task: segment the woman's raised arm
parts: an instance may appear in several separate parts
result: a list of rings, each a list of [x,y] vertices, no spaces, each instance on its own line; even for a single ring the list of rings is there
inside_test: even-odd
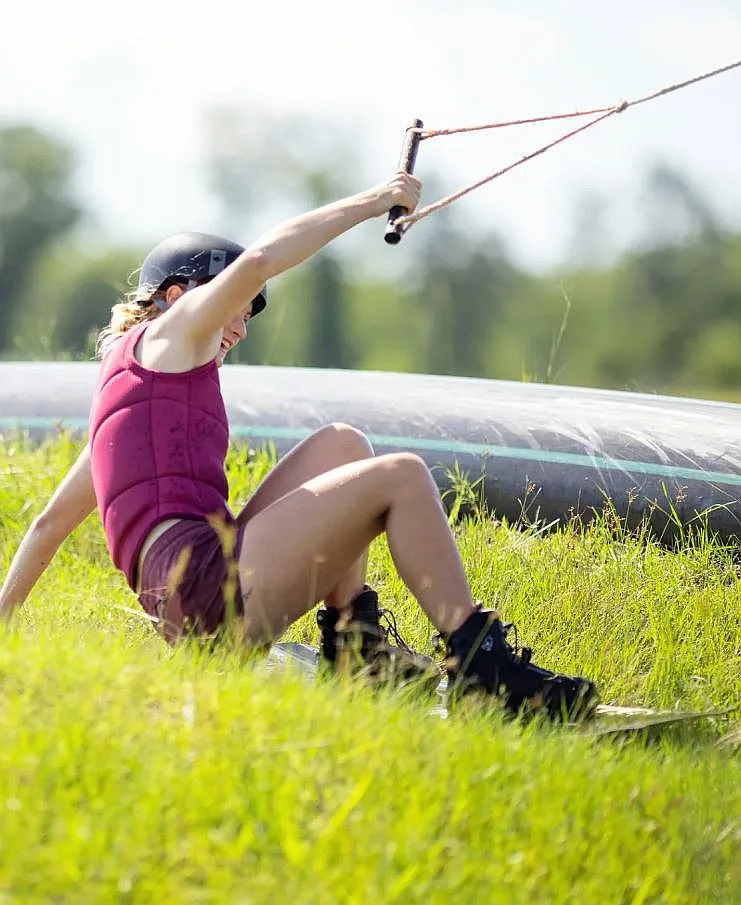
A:
[[[418,204],[421,184],[418,178],[400,171],[388,182],[283,222],[262,236],[245,250],[234,262],[206,285],[193,289],[182,303],[173,307],[163,318],[178,319],[182,327],[196,341],[206,341],[219,332],[248,305],[268,280],[305,261],[331,241],[360,223],[384,214],[397,205],[411,212]]]

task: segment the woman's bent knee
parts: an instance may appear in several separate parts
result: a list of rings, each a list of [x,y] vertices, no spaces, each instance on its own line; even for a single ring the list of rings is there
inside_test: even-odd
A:
[[[402,470],[406,473],[429,473],[429,468],[423,459],[415,453],[405,451],[401,452],[390,453],[383,457],[392,468]]]
[[[419,488],[421,482],[435,487],[434,479],[428,466],[420,456],[411,452],[398,452],[384,455],[376,458],[379,467],[383,469],[396,483],[409,488]]]
[[[338,422],[334,422],[317,431],[317,436],[330,445],[335,454],[339,454],[342,459],[349,462],[372,457],[374,456],[374,450],[368,438],[363,432],[349,424]]]

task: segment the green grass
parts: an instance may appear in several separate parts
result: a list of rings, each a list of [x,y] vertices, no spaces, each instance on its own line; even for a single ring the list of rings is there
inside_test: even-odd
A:
[[[430,715],[428,701],[272,671],[229,650],[208,655],[186,646],[173,651],[154,636],[121,578],[110,565],[97,517],[92,517],[68,540],[14,623],[0,632],[0,902],[347,903],[732,903],[741,901],[741,774],[738,717],[665,733],[655,741],[608,742],[582,732],[539,725],[517,726],[475,707],[444,721]],[[522,533],[477,517],[456,527],[475,595],[516,622],[521,636],[549,666],[596,677],[605,701],[666,707],[735,706],[741,702],[741,584],[733,552],[699,541],[673,553],[620,533],[604,521],[584,532]],[[0,570],[3,574],[23,532],[77,452],[77,443],[66,437],[37,448],[18,438],[0,444]],[[379,541],[372,550],[370,572],[384,603],[394,607],[403,635],[428,650],[433,632],[391,569],[387,547]],[[270,465],[269,457],[234,450],[228,463],[236,507]],[[291,628],[291,638],[316,640],[312,614]]]

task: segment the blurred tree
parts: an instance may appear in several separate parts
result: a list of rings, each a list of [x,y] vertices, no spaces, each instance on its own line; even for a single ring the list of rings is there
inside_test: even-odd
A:
[[[32,126],[16,125],[0,129],[0,351],[7,349],[11,341],[14,322],[22,302],[24,289],[39,260],[47,249],[78,220],[81,211],[71,195],[70,180],[75,164],[73,153],[68,147]]]
[[[111,307],[127,289],[120,281],[120,275],[131,272],[140,258],[134,258],[129,250],[112,250],[99,257],[84,261],[74,278],[58,296],[56,330],[56,340],[59,346],[72,352],[76,357],[84,355],[89,357],[94,349],[96,333],[109,321]]]
[[[573,206],[573,224],[571,234],[567,242],[567,255],[570,262],[574,267],[583,268],[609,265],[609,259],[613,256],[611,222],[609,201],[602,192],[590,190],[577,198]]]
[[[415,243],[415,258],[418,264],[416,306],[424,312],[427,329],[421,340],[424,345],[423,368],[426,372],[464,376],[490,376],[495,366],[493,359],[497,341],[492,342],[520,274],[510,260],[502,238],[494,232],[473,231],[462,224],[452,206],[434,214],[420,224],[419,233],[411,233],[409,241]],[[444,193],[434,178],[425,180],[425,190],[435,197]]]
[[[310,319],[307,346],[307,360],[312,366],[325,367],[344,368],[352,366],[353,362],[348,345],[346,325],[346,297],[341,267],[336,258],[327,252],[316,256],[310,264],[310,271],[314,302],[314,317]]]
[[[682,378],[685,385],[695,389],[699,387],[741,388],[741,356],[739,352],[741,345],[741,322],[737,320],[726,320],[720,319],[709,324],[688,343],[688,353]]]
[[[716,215],[701,191],[691,181],[687,176],[666,162],[657,162],[647,170],[642,193],[638,197],[642,219],[644,223],[644,243],[650,247],[675,245],[689,239],[701,236],[709,240],[719,237],[721,232]]]
[[[650,320],[654,338],[649,358],[644,365],[644,379],[653,384],[672,384],[685,371],[690,349],[699,333],[718,318],[732,314],[727,308],[726,239],[714,213],[702,194],[685,176],[666,164],[657,164],[647,174],[644,193],[644,217],[648,231],[645,248],[628,256],[615,288],[616,298],[625,318],[630,320],[634,333],[644,329]]]
[[[703,334],[718,321],[737,319],[741,285],[741,273],[734,274],[733,239],[724,233],[703,195],[682,174],[665,165],[657,165],[647,174],[642,199],[641,215],[646,226],[644,240],[640,248],[624,254],[610,266],[599,267],[589,254],[577,268],[527,280],[508,295],[505,329],[500,334],[512,348],[525,348],[523,372],[543,379],[548,347],[558,330],[568,304],[568,322],[561,336],[556,375],[561,383],[668,391],[688,384],[697,386],[690,376],[694,371],[700,383],[732,380],[733,369],[727,361],[728,342],[721,353],[726,365],[710,368],[707,350],[718,345],[718,333],[703,341]],[[504,363],[508,350],[502,347],[496,357]],[[513,365],[510,349],[509,375]]]
[[[61,242],[44,255],[27,285],[22,311],[17,318],[13,341],[14,348],[21,357],[89,358],[93,355],[97,333],[109,320],[111,307],[132,287],[126,284],[126,275],[132,273],[141,259],[142,249],[112,248],[91,256],[73,243]]]

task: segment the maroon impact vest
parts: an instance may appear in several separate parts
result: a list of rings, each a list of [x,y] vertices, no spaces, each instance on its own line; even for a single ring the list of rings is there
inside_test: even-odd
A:
[[[134,349],[150,321],[129,330],[103,358],[89,418],[92,478],[111,557],[115,565],[124,572],[133,589],[138,555],[147,534],[162,520],[181,517],[205,520],[216,513],[227,513],[228,486],[224,466],[228,443],[228,424],[215,360],[182,374],[148,370],[134,358]]]

